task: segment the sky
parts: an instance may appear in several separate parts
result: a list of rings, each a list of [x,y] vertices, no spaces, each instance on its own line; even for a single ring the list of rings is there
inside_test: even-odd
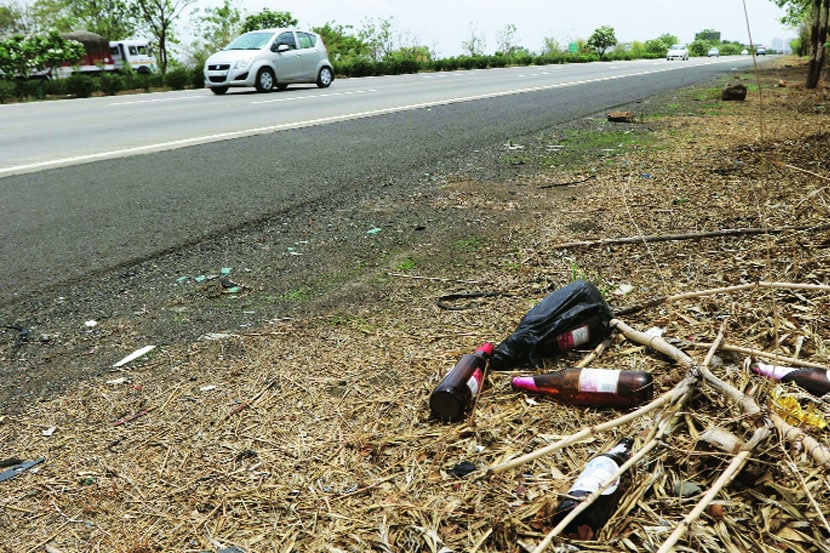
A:
[[[723,40],[750,43],[743,0],[477,0],[236,0],[238,7],[247,14],[256,13],[267,7],[273,11],[289,11],[302,28],[321,26],[328,22],[360,29],[367,20],[391,19],[395,31],[401,43],[427,45],[440,57],[456,56],[463,52],[462,43],[474,34],[484,39],[484,52],[490,54],[496,51],[499,33],[508,25],[515,25],[518,44],[534,52],[541,52],[545,37],[551,37],[563,46],[575,39],[587,39],[597,27],[611,25],[619,42],[644,41],[667,33],[677,36],[681,42],[692,42],[695,34],[705,29],[719,30]],[[784,39],[786,45],[797,33],[779,23],[783,11],[771,0],[745,0],[752,43],[770,46],[775,38]],[[218,6],[222,0],[197,0],[198,7]]]

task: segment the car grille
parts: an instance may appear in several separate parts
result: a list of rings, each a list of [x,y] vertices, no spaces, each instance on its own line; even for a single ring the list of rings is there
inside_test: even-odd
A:
[[[208,70],[229,70],[230,66],[230,64],[212,64],[208,65]]]

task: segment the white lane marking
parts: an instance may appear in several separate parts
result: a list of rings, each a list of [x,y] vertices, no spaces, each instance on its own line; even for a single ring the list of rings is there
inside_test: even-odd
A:
[[[167,102],[184,100],[208,98],[210,96],[204,95],[193,95],[189,96],[184,96],[169,98],[159,98],[145,99],[129,100],[109,103],[108,106],[117,106],[134,104],[153,103]]]
[[[345,96],[357,94],[375,93],[379,91],[376,89],[368,89],[364,90],[348,91],[325,93],[297,96],[293,96],[271,99],[251,101],[252,104],[258,104],[277,103],[319,98]]]
[[[437,106],[481,100],[579,85],[594,82],[619,79],[634,76],[639,76],[677,69],[684,66],[672,63],[671,66],[593,79],[527,87],[503,91],[411,104],[296,122],[252,128],[164,142],[142,146],[113,150],[0,168],[0,176],[4,176],[52,167],[160,151],[280,131],[328,124],[401,112],[429,108]]]

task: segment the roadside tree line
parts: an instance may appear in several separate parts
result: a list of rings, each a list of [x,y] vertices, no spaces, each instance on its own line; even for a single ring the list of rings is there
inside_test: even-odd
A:
[[[85,29],[114,40],[142,34],[152,37],[162,76],[140,86],[202,87],[202,66],[205,59],[242,32],[265,27],[296,27],[299,22],[288,12],[266,9],[254,14],[245,14],[234,0],[223,0],[220,6],[195,8],[196,0],[36,0],[27,8],[21,7],[20,0],[0,0],[0,36],[12,36],[0,43],[0,72],[7,77],[25,74],[13,68],[22,56],[13,50],[25,46],[29,61],[50,57],[30,54],[38,42],[31,37],[46,34],[54,44],[54,33]],[[463,54],[440,59],[416,37],[396,29],[392,18],[365,19],[360,27],[329,22],[310,29],[322,35],[338,77],[345,77],[539,64],[564,63],[663,57],[670,46],[679,41],[675,35],[666,34],[641,42],[619,43],[611,26],[601,26],[588,38],[565,43],[553,37],[544,37],[541,51],[533,52],[519,42],[517,26],[508,23],[498,32],[495,52],[486,54],[487,42],[471,22],[468,36],[461,41]],[[816,84],[824,65],[829,0],[772,0],[787,10],[786,22],[800,28],[801,37],[794,49],[809,54],[811,62],[807,85]],[[719,40],[719,34],[706,29],[689,45],[691,54],[701,56],[713,45],[725,55],[740,53],[746,47],[738,42]],[[101,84],[110,94],[135,85],[132,75],[105,78]],[[60,51],[71,57],[75,53],[70,44],[50,48],[52,53]],[[30,85],[38,90],[52,88],[61,89],[61,85]],[[187,45],[180,38],[186,34],[198,37]]]

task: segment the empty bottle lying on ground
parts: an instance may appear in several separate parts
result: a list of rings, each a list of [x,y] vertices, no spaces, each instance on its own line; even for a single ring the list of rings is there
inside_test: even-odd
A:
[[[530,363],[539,367],[547,359],[579,347],[591,348],[607,337],[611,331],[609,323],[613,315],[599,290],[590,281],[578,280],[553,292],[531,309],[521,320],[515,331],[495,348],[490,364],[491,370],[508,370]]]
[[[826,369],[810,368],[797,368],[773,365],[764,363],[759,361],[753,361],[750,366],[751,370],[757,374],[782,382],[793,382],[808,392],[818,397],[826,395],[830,390],[830,375]]]
[[[464,354],[447,374],[430,396],[430,407],[433,417],[443,421],[454,421],[460,419],[468,408],[472,405],[474,399],[479,392],[483,384],[483,375],[486,364],[493,350],[493,343],[485,342],[472,354]]]
[[[648,401],[653,397],[653,376],[645,371],[586,368],[581,369],[571,368],[551,373],[531,376],[522,376],[513,378],[512,385],[515,389],[546,395],[562,403],[577,406],[587,406],[601,408],[625,408],[639,405]]]
[[[587,497],[611,481],[621,465],[631,457],[633,442],[632,438],[623,438],[611,450],[592,459],[584,468],[566,494],[560,497],[552,519],[554,526],[558,524]],[[564,531],[567,536],[582,540],[592,540],[616,510],[623,489],[618,479],[602,492],[598,499],[571,521]]]

